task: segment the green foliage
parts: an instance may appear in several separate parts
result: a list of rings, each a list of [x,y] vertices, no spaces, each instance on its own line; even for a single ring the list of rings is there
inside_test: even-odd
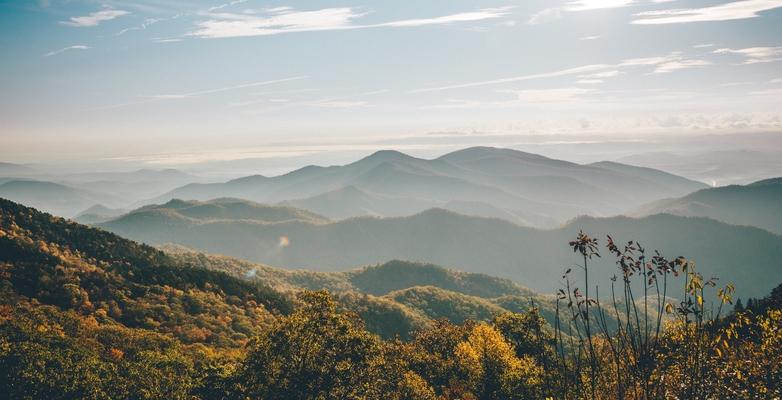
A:
[[[0,199],[0,394],[13,399],[386,399],[394,400],[499,399],[753,399],[782,397],[782,284],[765,299],[753,299],[741,310],[722,317],[722,307],[710,311],[704,299],[714,298],[727,307],[734,295],[731,285],[719,291],[684,258],[669,260],[657,253],[650,258],[636,241],[620,246],[609,239],[608,249],[616,259],[622,286],[612,288],[610,302],[604,302],[590,280],[590,269],[598,254],[597,241],[582,233],[571,245],[580,259],[583,282],[567,271],[558,299],[535,296],[514,285],[482,275],[458,274],[435,267],[400,262],[339,274],[319,274],[303,271],[282,271],[223,258],[189,254],[172,256],[99,230],[89,229]],[[300,291],[307,287],[327,287],[338,292],[334,297],[325,291]],[[393,281],[375,283],[402,271],[412,274]],[[553,315],[553,329],[543,318]],[[246,279],[249,271],[256,271],[256,279]],[[277,291],[260,285],[259,281],[275,286]]]
[[[0,391],[10,398],[51,399],[108,399],[125,398],[148,399],[188,399],[193,382],[193,358],[175,341],[165,336],[142,330],[127,329],[120,326],[99,324],[95,319],[81,316],[73,312],[61,312],[53,307],[23,303],[13,307],[4,306],[0,312]]]
[[[338,313],[334,302],[326,292],[307,292],[302,297],[303,305],[291,315],[280,318],[255,339],[237,380],[242,392],[251,397],[273,400],[296,399],[341,399],[382,398],[384,383],[382,345],[380,339],[364,330],[359,319],[354,316]]]
[[[483,298],[493,298],[508,295],[522,295],[531,296],[535,293],[510,281],[482,274],[468,273],[452,271],[435,265],[392,260],[383,264],[369,267],[346,273],[347,277],[353,286],[359,291],[375,295],[385,295],[391,292],[417,286],[433,286],[450,291]]]
[[[456,322],[472,319],[488,321],[495,315],[510,311],[523,312],[533,305],[540,310],[543,316],[553,323],[555,312],[554,297],[539,295],[511,281],[481,274],[474,274],[454,271],[433,265],[394,260],[386,263],[345,272],[333,272],[327,273],[302,270],[286,270],[247,262],[227,257],[207,255],[169,246],[175,257],[184,263],[210,269],[228,272],[235,276],[264,282],[280,290],[295,292],[302,289],[317,290],[327,290],[334,293],[341,309],[355,312],[363,319],[368,330],[386,339],[398,336],[408,340],[414,331],[423,327],[433,319],[444,317]]]
[[[213,346],[235,348],[240,347],[277,313],[289,311],[291,306],[287,297],[265,286],[234,277],[222,272],[192,267],[153,248],[135,243],[106,232],[85,227],[26,208],[0,199],[0,289],[3,295],[1,303],[12,304],[18,300],[32,299],[95,318],[101,322],[114,321],[129,327],[142,328],[174,336],[184,343],[207,343]]]

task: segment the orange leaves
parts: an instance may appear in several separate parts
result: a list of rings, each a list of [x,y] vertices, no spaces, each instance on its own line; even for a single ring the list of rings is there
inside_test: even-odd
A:
[[[124,357],[124,353],[122,350],[115,348],[111,348],[109,352],[109,357],[114,360],[117,361],[122,360]]]

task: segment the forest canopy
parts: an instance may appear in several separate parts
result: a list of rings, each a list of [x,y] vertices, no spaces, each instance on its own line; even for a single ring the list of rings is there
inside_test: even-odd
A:
[[[576,265],[563,273],[564,286],[543,310],[533,301],[511,312],[482,297],[488,282],[481,279],[471,283],[450,281],[451,288],[464,287],[476,296],[437,296],[439,309],[464,309],[453,315],[475,315],[461,320],[421,319],[406,335],[384,337],[372,332],[358,311],[366,296],[335,291],[294,290],[236,276],[236,271],[217,271],[96,229],[89,228],[0,199],[0,392],[11,398],[84,399],[532,399],[653,399],[686,398],[701,399],[778,398],[782,393],[782,284],[767,297],[738,303],[733,286],[700,276],[693,262],[681,257],[669,259],[634,242],[618,243],[612,239],[598,240],[580,232],[570,244]],[[368,275],[349,275],[354,283],[421,308],[432,307],[432,293],[442,289],[427,285],[413,290],[373,283]],[[589,264],[592,257],[615,257],[618,275],[612,288],[590,288]],[[333,289],[348,284],[332,276]],[[388,304],[374,309],[398,310]]]

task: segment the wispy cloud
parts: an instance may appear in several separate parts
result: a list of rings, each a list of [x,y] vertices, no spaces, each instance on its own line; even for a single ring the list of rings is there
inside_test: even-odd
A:
[[[245,3],[249,0],[235,0],[215,6],[208,8],[208,12],[211,12],[219,10],[228,7],[239,4]]]
[[[45,54],[44,53],[44,57],[48,57],[56,55],[72,50],[86,50],[91,48],[90,46],[82,45],[74,45],[52,51]]]
[[[634,67],[655,67],[654,73],[662,73],[708,65],[709,61],[694,59],[688,59],[680,52],[674,52],[664,56],[625,59],[616,64],[591,64],[549,72],[495,79],[412,90],[407,93],[413,94],[492,85],[575,75],[579,75],[580,78],[587,79],[609,78],[619,75],[622,69]]]
[[[333,101],[326,101],[314,102],[309,105],[316,107],[329,108],[349,108],[364,107],[368,105],[368,101],[346,101],[335,100]]]
[[[705,43],[703,44],[699,44],[692,46],[692,47],[696,49],[705,48],[709,48],[714,46],[714,44],[709,43]]]
[[[675,60],[662,63],[657,66],[653,73],[669,73],[675,71],[699,67],[707,66],[713,64],[710,62],[705,60],[695,59],[682,59],[680,60]]]
[[[152,40],[156,43],[170,43],[179,42],[183,40],[180,38],[156,38]]]
[[[410,91],[411,94],[457,89],[483,86],[524,81],[541,79],[580,74],[608,69],[613,65],[605,64],[591,64],[582,66],[544,73],[526,75],[504,78],[480,81],[444,86],[419,89]]]
[[[523,103],[558,103],[576,100],[578,98],[583,95],[594,92],[594,90],[577,87],[570,87],[566,88],[542,89],[516,90],[502,90],[497,93],[506,93],[514,95],[516,97],[516,101]]]
[[[774,62],[782,60],[782,47],[753,47],[751,48],[735,49],[727,48],[723,48],[715,50],[714,53],[719,54],[737,54],[743,56],[745,59],[743,64],[750,64]]]
[[[581,75],[580,78],[593,79],[599,79],[610,78],[618,76],[624,73],[618,70],[609,70],[607,71],[603,71],[595,73],[585,75]]]
[[[150,98],[159,99],[180,99],[196,97],[223,92],[253,87],[263,86],[299,80],[307,78],[306,76],[298,76],[294,77],[272,80],[256,82],[246,83],[238,85],[219,88],[180,94],[162,94],[150,96]]]
[[[246,83],[238,85],[178,94],[160,94],[144,96],[141,100],[132,101],[116,104],[93,108],[86,111],[93,111],[113,109],[159,101],[185,99],[192,98],[241,89],[262,86],[299,80],[307,78],[306,76],[291,77],[273,80]]]
[[[600,79],[580,79],[576,81],[576,84],[580,84],[593,85],[600,84],[604,83],[604,80]]]
[[[663,24],[720,21],[734,20],[752,18],[758,17],[760,12],[782,7],[782,0],[741,0],[710,7],[687,9],[668,9],[652,11],[648,11],[635,14],[636,19],[630,22],[634,24]]]
[[[128,11],[113,9],[103,9],[105,10],[97,11],[85,16],[73,17],[66,21],[61,21],[62,24],[75,27],[90,27],[98,25],[102,22],[111,20],[130,13]]]
[[[266,15],[262,16],[243,14],[221,13],[207,15],[210,19],[196,23],[197,30],[188,35],[203,38],[220,38],[273,35],[285,33],[394,27],[414,27],[476,21],[504,17],[508,12],[508,8],[493,8],[429,18],[400,20],[373,24],[357,24],[353,22],[366,14],[347,7],[305,11],[299,11],[289,8],[279,8],[265,11]]]
[[[527,23],[530,25],[536,25],[548,23],[562,18],[563,9],[559,7],[550,7],[533,14],[528,18]]]
[[[770,84],[782,84],[782,78],[776,78],[769,81]]]
[[[581,11],[599,9],[624,7],[634,3],[634,0],[575,0],[566,4],[566,9],[570,11]]]
[[[550,7],[533,14],[529,17],[527,23],[531,25],[537,25],[551,22],[562,18],[566,12],[574,12],[623,7],[633,4],[636,0],[574,0],[567,2],[564,6]]]
[[[161,18],[148,18],[140,25],[127,28],[123,29],[116,34],[117,37],[131,31],[144,30],[150,26],[159,22],[166,20]]]
[[[540,104],[555,104],[559,105],[578,102],[586,101],[585,95],[596,92],[596,90],[587,88],[577,87],[566,87],[562,88],[540,89],[510,90],[498,90],[494,93],[505,95],[510,95],[512,98],[508,100],[486,101],[480,100],[456,99],[448,99],[446,103],[425,107],[432,109],[491,109],[514,108]]]
[[[593,85],[600,84],[604,83],[606,79],[616,77],[625,73],[614,68],[614,70],[609,70],[593,73],[581,75],[578,76],[577,84],[585,85]]]
[[[277,112],[284,109],[288,109],[300,107],[344,109],[370,107],[371,103],[366,99],[369,97],[384,94],[390,91],[386,89],[380,89],[371,91],[338,96],[322,97],[320,98],[295,100],[286,98],[280,99],[264,99],[260,101],[255,101],[230,105],[241,107],[263,103],[277,103],[271,106],[248,110],[251,113],[260,113]],[[313,90],[302,90],[300,91],[290,91],[293,92],[304,92]]]
[[[594,35],[590,36],[586,36],[579,38],[579,40],[584,41],[600,39],[603,36],[599,35]]]

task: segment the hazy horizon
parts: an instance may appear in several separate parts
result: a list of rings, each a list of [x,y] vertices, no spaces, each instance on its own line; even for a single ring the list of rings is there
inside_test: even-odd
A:
[[[219,153],[200,159],[205,153],[179,154],[152,154],[133,157],[104,157],[69,159],[52,158],[45,160],[8,157],[0,161],[29,166],[49,174],[66,174],[96,172],[127,172],[143,169],[176,169],[206,178],[221,180],[251,175],[277,176],[311,165],[327,166],[347,164],[381,150],[395,150],[418,158],[433,159],[454,151],[476,146],[508,148],[578,163],[589,163],[601,161],[616,161],[632,165],[655,167],[672,173],[687,174],[658,165],[650,165],[649,156],[661,155],[672,156],[691,156],[725,152],[735,154],[747,153],[747,160],[756,152],[782,160],[782,133],[770,133],[703,135],[661,135],[627,138],[615,135],[599,135],[586,137],[579,135],[507,135],[478,133],[466,134],[435,134],[413,139],[390,139],[364,142],[324,143],[274,143],[255,149],[244,149],[231,154]],[[770,173],[765,177],[773,177],[782,174],[782,161],[774,173]],[[748,183],[760,176],[752,176],[742,183]],[[713,186],[720,183],[704,181]],[[736,160],[722,160],[726,164]]]
[[[445,3],[327,2],[300,4],[253,0],[181,2],[50,0],[33,2],[0,1],[0,46],[5,56],[0,68],[1,161],[76,166],[88,168],[192,167],[256,159],[265,160],[222,175],[254,173],[275,174],[296,168],[306,156],[314,164],[340,163],[378,149],[395,149],[426,158],[471,145],[508,147],[581,162],[617,158],[647,151],[666,151],[666,144],[697,136],[734,135],[732,141],[703,151],[737,149],[780,151],[778,135],[782,130],[782,85],[780,27],[782,23],[782,1],[649,1],[645,0],[513,1],[454,1]],[[773,145],[744,140],[743,135],[774,134]],[[628,143],[649,145],[647,149],[633,149]]]

